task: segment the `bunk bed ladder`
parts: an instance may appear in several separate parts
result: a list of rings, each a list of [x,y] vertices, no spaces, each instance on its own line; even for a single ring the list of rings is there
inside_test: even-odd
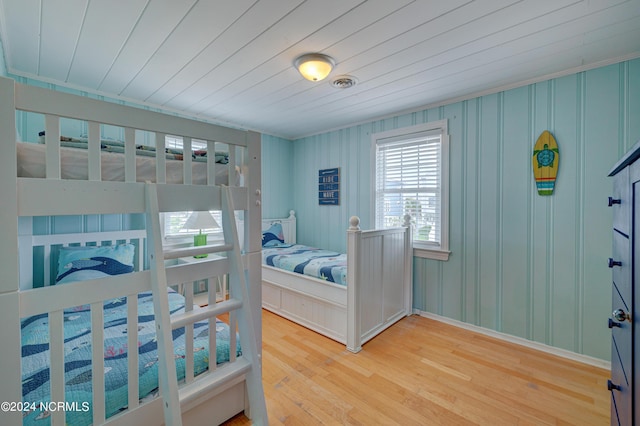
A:
[[[251,365],[249,370],[246,374],[246,385],[249,402],[250,414],[254,424],[263,425],[268,425],[267,411],[262,383],[262,365],[259,352],[257,337],[253,315],[260,315],[262,312],[252,312],[250,303],[249,284],[245,267],[243,262],[235,217],[235,211],[230,187],[224,185],[223,189],[224,195],[222,199],[222,217],[225,245],[233,244],[233,248],[226,253],[230,264],[229,289],[231,300],[241,297],[242,305],[237,311],[237,318],[240,341],[243,357],[247,358]]]
[[[169,426],[182,426],[181,405],[205,396],[206,392],[244,375],[251,417],[254,423],[259,425],[268,424],[265,400],[263,391],[261,365],[249,298],[246,273],[241,254],[235,218],[232,195],[229,187],[222,187],[222,219],[225,244],[221,246],[206,246],[207,253],[226,252],[229,264],[229,299],[214,306],[170,316],[169,312],[167,282],[164,260],[193,254],[194,248],[163,251],[160,229],[158,197],[155,184],[146,185],[147,239],[150,250],[151,288],[152,287],[158,349],[158,367],[160,395],[163,400],[165,424]],[[171,330],[191,323],[235,310],[242,353],[234,362],[209,372],[205,378],[194,381],[178,388],[172,336]]]

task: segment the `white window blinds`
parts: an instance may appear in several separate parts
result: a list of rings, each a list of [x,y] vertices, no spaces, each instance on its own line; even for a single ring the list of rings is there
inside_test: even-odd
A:
[[[446,120],[374,135],[375,149],[375,219],[377,228],[401,226],[405,214],[410,214],[413,226],[414,247],[423,247],[439,249],[448,249],[445,215],[447,211],[444,204],[449,199],[445,195],[447,182],[443,168],[448,152],[442,148],[446,146]]]

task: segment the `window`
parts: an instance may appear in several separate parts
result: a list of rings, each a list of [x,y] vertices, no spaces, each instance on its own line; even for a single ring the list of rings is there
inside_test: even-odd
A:
[[[374,134],[372,136],[375,154],[374,204],[375,222],[377,228],[400,226],[406,213],[410,214],[413,227],[413,237],[414,253],[417,256],[442,260],[448,260],[448,145],[447,120],[440,121]]]
[[[192,212],[190,211],[179,212],[163,213],[163,220],[164,224],[163,229],[165,240],[182,241],[184,237],[196,234],[198,231],[183,229],[183,226]],[[165,147],[175,149],[183,149],[183,141],[182,137],[178,137],[167,135],[165,137]],[[192,151],[207,149],[207,142],[202,140],[192,139],[191,146]],[[203,233],[210,235],[220,234],[220,238],[222,238],[222,231],[220,227],[216,229],[203,229]],[[221,211],[212,211],[210,212],[218,224],[222,224]]]
[[[164,214],[164,231],[165,239],[177,238],[184,237],[184,236],[197,234],[200,231],[189,229],[183,229],[183,227],[192,212],[190,211],[184,211],[182,212],[173,212]],[[212,211],[210,212],[220,227],[213,229],[203,229],[202,231],[210,235],[223,232],[221,231],[222,218],[221,211]]]
[[[175,149],[183,149],[183,141],[182,137],[177,137],[169,135],[165,135],[165,147]],[[191,147],[192,151],[201,150],[207,150],[207,142],[203,140],[192,139],[191,143]]]

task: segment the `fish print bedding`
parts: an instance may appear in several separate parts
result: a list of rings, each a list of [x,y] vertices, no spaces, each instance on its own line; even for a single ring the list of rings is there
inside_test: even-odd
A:
[[[92,376],[94,372],[91,365],[91,314],[89,304],[64,310],[65,394],[66,400],[88,410],[67,411],[66,415],[67,425],[88,425],[92,423]],[[126,297],[104,301],[104,354],[105,406],[107,418],[126,408],[128,403],[127,368],[127,314]],[[26,318],[21,321],[22,335],[22,385],[23,403],[50,402],[48,319],[47,313]],[[138,314],[139,398],[151,397],[157,394],[158,380],[158,358],[152,297],[150,291],[138,294]],[[197,375],[208,369],[209,357],[208,321],[194,323],[194,370]],[[220,364],[229,361],[229,326],[217,320],[216,325],[216,362]],[[185,379],[185,328],[173,330],[173,338],[178,380]],[[37,410],[24,413],[23,425],[50,425],[49,412]],[[171,313],[184,312],[185,298],[170,289],[169,296],[169,308]],[[237,342],[236,352],[240,356],[240,346]]]
[[[345,286],[347,282],[347,259],[346,254],[331,251],[297,244],[293,245],[285,244],[279,244],[269,247],[263,247],[262,252],[263,264],[281,269],[306,275]]]

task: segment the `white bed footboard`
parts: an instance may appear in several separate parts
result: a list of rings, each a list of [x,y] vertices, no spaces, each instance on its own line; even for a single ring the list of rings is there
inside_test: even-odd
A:
[[[358,217],[351,217],[348,233],[347,255],[348,261],[347,308],[347,349],[353,352],[358,352],[363,344],[403,317],[411,314],[412,304],[412,270],[410,261],[412,256],[411,228],[408,223],[402,228],[361,231],[359,225],[360,221]]]
[[[405,316],[410,315],[412,310],[412,257],[411,228],[407,222],[405,227],[380,230],[360,231],[358,217],[352,217],[347,235],[347,261],[348,265],[347,286],[339,285],[309,276],[287,271],[263,264],[262,281],[262,307],[346,345],[349,351],[360,352],[363,344]],[[293,210],[288,218],[278,219],[264,219],[262,226],[264,232],[275,223],[281,223],[286,243],[296,243],[290,238],[295,235],[296,218]]]

